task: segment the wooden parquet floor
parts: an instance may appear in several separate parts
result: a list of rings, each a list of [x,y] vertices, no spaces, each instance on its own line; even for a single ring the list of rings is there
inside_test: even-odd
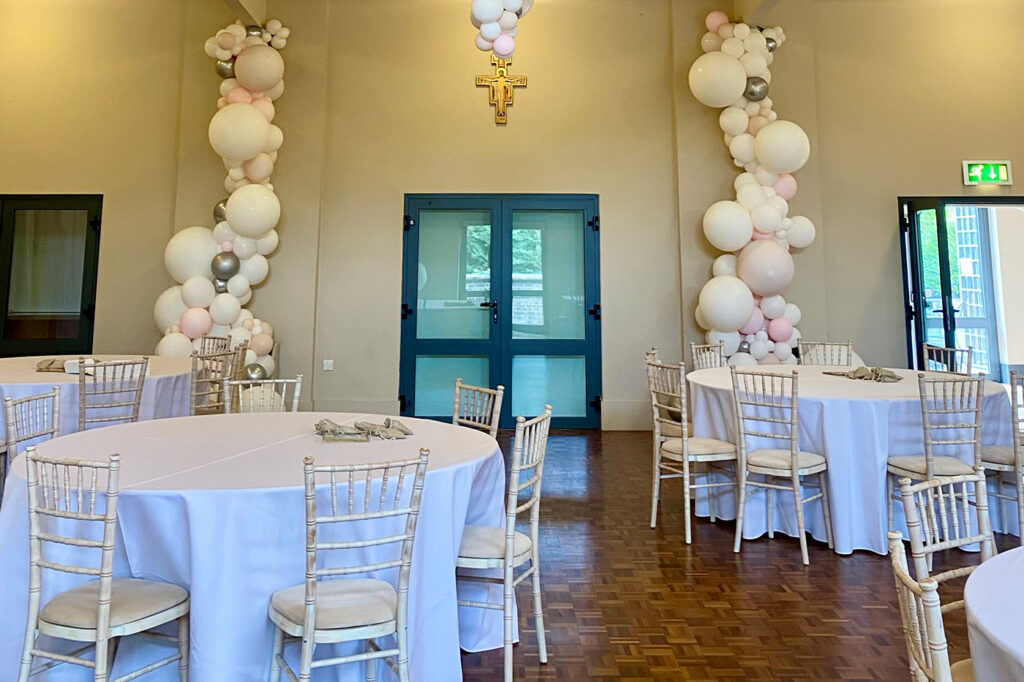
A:
[[[663,482],[658,529],[650,530],[651,433],[566,431],[551,434],[545,469],[541,513],[541,566],[549,661],[539,664],[529,586],[519,587],[521,642],[514,652],[515,680],[576,680],[641,682],[679,680],[908,680],[909,676],[889,558],[866,552],[841,557],[812,539],[809,568],[801,565],[798,541],[785,535],[744,542],[741,554],[732,553],[734,523],[695,518],[693,545],[683,541],[682,484],[678,480]],[[462,654],[466,682],[503,680],[503,654],[500,650]],[[969,656],[963,611],[947,616],[946,626],[952,662]],[[1016,537],[996,536],[1001,550],[1017,545]],[[499,439],[505,452],[511,452],[510,438],[505,433]]]

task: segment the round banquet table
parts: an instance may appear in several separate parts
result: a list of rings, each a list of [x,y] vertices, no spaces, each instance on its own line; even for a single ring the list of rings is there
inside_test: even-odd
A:
[[[63,356],[18,357],[0,358],[0,402],[5,397],[16,399],[52,391],[54,385],[61,385],[60,426],[62,435],[78,431],[78,375],[59,372],[39,372],[35,369],[38,361],[48,359],[76,359],[82,356]],[[139,419],[145,420],[188,415],[189,408],[190,359],[155,356],[149,358],[149,372],[144,384]],[[137,359],[141,356],[113,355],[85,355],[101,361]],[[5,425],[0,417],[0,445],[6,440]]]
[[[1021,614],[1024,610],[1024,591],[1019,588],[1024,579],[1024,548],[1015,548],[994,557],[978,566],[968,579],[964,591],[970,647],[975,679],[979,682],[1004,682],[1010,680],[1024,680],[1024,630],[1021,626]]]
[[[170,582],[187,588],[191,596],[191,638],[190,677],[195,682],[244,682],[268,679],[274,630],[266,611],[273,591],[304,582],[305,562],[303,457],[310,456],[325,464],[379,462],[416,457],[421,446],[431,450],[413,550],[408,609],[411,676],[413,680],[461,680],[460,646],[471,651],[502,646],[501,611],[458,608],[454,565],[465,523],[504,526],[504,460],[496,441],[483,432],[433,421],[402,418],[415,434],[399,441],[322,442],[312,429],[322,417],[347,425],[362,420],[380,423],[384,416],[301,412],[202,416],[157,420],[81,432],[40,444],[39,454],[101,461],[114,451],[121,454],[118,539],[114,574]],[[4,583],[0,596],[0,672],[0,680],[15,679],[23,640],[28,593],[28,521],[24,455],[14,461],[0,514],[0,570]],[[143,664],[163,657],[163,645],[131,637],[122,643],[112,677],[123,674],[128,664]],[[353,664],[315,670],[313,680],[363,680],[362,665]],[[76,578],[45,571],[43,601],[78,582]],[[65,665],[52,669],[62,676],[40,676],[42,680],[92,680],[88,670]],[[169,666],[146,676],[147,680],[177,680],[177,666]],[[317,659],[332,653],[329,645],[319,645]],[[286,655],[298,659],[295,647]],[[499,592],[489,598],[500,603]]]
[[[916,370],[893,369],[903,380],[891,383],[874,382],[824,374],[828,371],[850,371],[850,366],[759,366],[760,371],[784,373],[799,371],[798,443],[801,450],[823,455],[827,458],[830,505],[836,552],[844,554],[861,549],[887,554],[886,462],[889,456],[923,454],[923,432]],[[738,442],[729,367],[698,370],[687,374],[695,435]],[[983,402],[982,444],[1011,444],[1010,402],[1004,386],[987,380]],[[750,489],[744,517],[744,538],[756,538],[768,532],[763,489]],[[775,497],[774,529],[795,536],[796,522],[793,497],[777,490]],[[805,527],[816,539],[826,540],[820,499],[805,505]],[[735,502],[732,487],[716,488],[716,514],[726,519],[735,517]],[[993,524],[997,529],[1018,532],[1015,513],[1003,515],[993,509]],[[748,438],[748,450],[758,447],[779,447],[776,441]],[[906,535],[901,506],[897,501],[894,516],[895,527]],[[706,495],[698,498],[698,514],[708,514]],[[940,373],[928,372],[929,376],[939,377]]]

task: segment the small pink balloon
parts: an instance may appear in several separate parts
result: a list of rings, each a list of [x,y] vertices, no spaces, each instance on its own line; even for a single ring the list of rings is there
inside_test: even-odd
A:
[[[224,97],[220,97],[217,102],[217,108],[220,109],[224,108],[228,104],[228,100]]]
[[[778,180],[773,184],[773,188],[779,196],[788,201],[797,193],[797,183],[794,177],[788,173],[783,173],[779,175]]]
[[[759,231],[756,228],[753,230],[752,241],[757,240],[763,240],[772,239],[773,235],[772,233],[767,233]]]
[[[250,340],[249,349],[256,353],[257,356],[264,356],[270,353],[273,347],[273,338],[263,332],[258,334],[254,334]]]
[[[770,321],[767,328],[768,335],[773,341],[780,342],[785,342],[789,341],[793,333],[793,327],[790,321],[784,317],[778,317]]]
[[[709,32],[717,32],[720,26],[729,22],[729,19],[725,12],[719,10],[715,10],[706,15],[705,24]]]
[[[170,334],[171,333],[180,333],[180,326],[177,324],[173,324],[169,329]]]
[[[247,320],[243,320],[242,325],[243,328],[250,331],[254,328],[254,323],[252,319],[245,319]]]
[[[209,332],[212,328],[213,322],[209,312],[206,308],[194,307],[188,309],[182,313],[179,323],[181,332],[191,339],[196,339]]]
[[[271,337],[274,335],[274,331],[272,327],[269,323],[265,321],[261,321],[262,331],[265,334]]]
[[[506,58],[512,55],[514,48],[514,40],[508,34],[503,34],[494,39],[492,47],[494,54],[500,58]]]
[[[226,99],[230,103],[251,103],[253,99],[252,93],[244,87],[239,86],[232,89],[228,94]]]
[[[763,314],[759,307],[755,307],[748,322],[744,326],[739,329],[739,333],[744,335],[748,334],[752,334],[760,330],[765,319]]]
[[[770,122],[768,119],[763,116],[757,115],[750,118],[748,124],[748,132],[753,135],[757,135],[760,130]]]
[[[253,99],[251,103],[268,121],[272,121],[275,115],[275,108],[272,102],[268,99],[260,96],[259,98]]]
[[[233,252],[233,241],[223,241],[220,245],[221,252]]]

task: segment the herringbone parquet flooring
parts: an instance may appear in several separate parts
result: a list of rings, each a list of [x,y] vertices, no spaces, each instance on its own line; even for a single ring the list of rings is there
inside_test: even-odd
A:
[[[515,649],[515,680],[576,680],[636,682],[686,680],[909,680],[889,558],[865,552],[840,557],[812,540],[810,567],[802,567],[797,540],[777,533],[775,540],[745,540],[741,555],[732,554],[734,523],[696,519],[693,545],[684,544],[681,481],[664,482],[658,529],[649,529],[651,454],[649,432],[556,432],[549,441],[541,514],[542,576],[549,663],[539,665],[530,591],[526,583],[519,588],[521,642]],[[501,649],[462,656],[466,682],[502,680],[503,662]],[[952,661],[969,656],[963,611],[947,616],[946,625]],[[1001,549],[1016,545],[1016,537],[996,536]],[[499,438],[505,452],[511,452],[509,437]]]

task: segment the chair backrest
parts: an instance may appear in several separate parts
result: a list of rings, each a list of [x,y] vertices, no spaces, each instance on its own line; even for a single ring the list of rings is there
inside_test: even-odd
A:
[[[399,633],[405,629],[410,565],[420,503],[430,450],[420,449],[418,458],[370,464],[317,465],[311,456],[304,459],[306,534],[305,633],[314,631],[318,579],[359,574],[371,574],[397,567],[398,623]],[[338,550],[353,550],[344,554],[355,561],[337,564]],[[396,558],[381,560],[381,551],[390,546]],[[362,561],[365,548],[372,548],[373,559]],[[321,485],[320,502],[317,495],[318,480]],[[359,537],[344,540],[338,537]]]
[[[1015,460],[1015,466],[1019,476],[1024,465],[1024,374],[1019,374],[1011,369],[1009,386],[1011,393],[1011,419]]]
[[[930,568],[932,554],[979,543],[981,563],[995,555],[996,551],[989,513],[984,472],[982,466],[976,466],[974,474],[941,478],[912,484],[910,479],[901,477],[899,484],[916,576],[919,580],[926,577],[932,578],[938,583],[970,574],[978,564],[954,568],[933,574]],[[948,604],[943,610],[951,610],[962,606],[962,601]]]
[[[657,362],[659,361],[658,356],[658,351],[657,347],[652,346],[649,350],[645,351],[645,361],[651,359]]]
[[[681,363],[675,365],[658,362],[654,356],[648,355],[645,363],[652,406],[655,438],[660,438],[666,426],[673,427],[672,433],[681,431],[685,438],[686,428],[681,427],[687,412],[685,382],[685,365]]]
[[[781,442],[779,449],[790,450],[792,469],[797,470],[798,434],[798,370],[783,374],[760,371],[740,371],[734,366],[730,366],[733,386],[733,394],[737,433],[737,448],[741,470],[746,466],[747,445],[746,440],[748,436]]]
[[[530,522],[531,536],[535,547],[538,540],[541,487],[547,442],[552,412],[552,405],[545,405],[545,410],[540,416],[527,420],[522,417],[517,417],[510,470],[506,509],[506,560],[511,561],[514,556],[514,539],[516,519],[519,514],[530,511]],[[528,491],[528,497],[524,502],[519,502],[523,491]]]
[[[98,362],[86,366],[84,357],[79,359],[79,431],[85,430],[88,424],[118,422],[137,422],[145,380],[148,370],[148,356],[137,360]]]
[[[234,350],[231,350],[208,354],[204,354],[194,351],[191,356],[190,393],[190,415],[219,413],[223,412],[226,398],[222,391],[222,382],[226,379],[238,379],[237,374],[241,360],[244,356],[244,348],[240,346]]]
[[[918,377],[923,429],[927,479],[935,479],[934,460],[935,455],[956,457],[969,455],[971,466],[981,466],[981,440],[984,375],[974,377],[952,374],[937,378],[927,378],[923,372],[919,372]]]
[[[691,343],[691,367],[696,370],[719,367],[725,366],[726,362],[724,351],[724,342],[721,341],[717,344],[706,344],[700,345]]]
[[[198,350],[199,354],[203,355],[207,355],[231,350],[231,342],[229,337],[225,337],[202,335],[200,342],[200,346]]]
[[[4,397],[4,410],[5,434],[8,457],[13,459],[18,453],[17,447],[19,443],[45,436],[56,439],[60,434],[60,386],[54,384],[52,392],[16,399],[9,397]]]
[[[922,343],[923,350],[924,370],[971,375],[972,369],[973,347],[962,349],[935,346],[927,343]]]
[[[844,342],[828,342],[808,341],[798,340],[799,360],[801,365],[824,365],[851,366],[853,355],[852,340]]]
[[[303,375],[299,374],[293,379],[223,380],[224,413],[295,412],[299,411],[299,405]]]
[[[910,663],[910,668],[915,680],[927,679],[937,682],[952,682],[952,678],[944,629],[941,603],[938,594],[938,583],[932,578],[924,578],[916,581],[909,575],[901,533],[892,530],[888,535],[890,556],[892,563],[905,642]]]
[[[463,384],[461,377],[455,380],[452,424],[467,426],[489,432],[492,437],[496,436],[499,422],[504,390],[504,386],[499,385],[494,389]]]

